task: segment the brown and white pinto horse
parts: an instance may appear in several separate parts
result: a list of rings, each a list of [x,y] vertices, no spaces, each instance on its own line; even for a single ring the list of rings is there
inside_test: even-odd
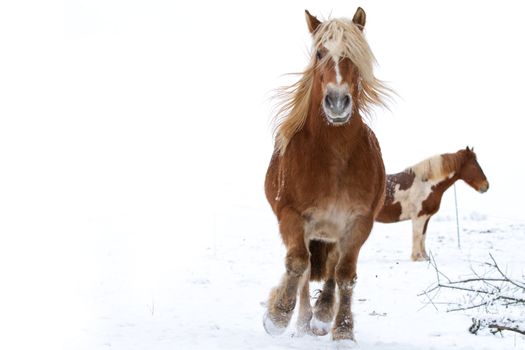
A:
[[[477,191],[483,193],[488,190],[489,184],[486,177],[477,161],[477,157],[473,150],[468,147],[453,153],[442,154],[427,159],[399,173],[387,176],[387,191],[384,205],[375,221],[386,223],[391,223],[406,220],[412,220],[413,232],[412,261],[429,260],[425,247],[426,232],[429,220],[439,209],[442,196],[447,189],[458,180],[462,180]]]
[[[307,23],[313,38],[313,50],[310,62],[297,83],[282,91],[282,107],[277,117],[275,148],[267,173],[265,183],[266,196],[278,220],[280,233],[287,251],[285,261],[286,270],[279,285],[271,291],[264,320],[264,327],[269,334],[280,334],[285,330],[293,314],[299,289],[301,301],[298,320],[298,330],[309,331],[310,324],[326,326],[334,317],[334,303],[316,306],[316,310],[312,313],[309,297],[308,282],[311,270],[316,272],[311,277],[325,280],[326,271],[332,271],[330,278],[339,290],[339,304],[332,332],[334,340],[353,339],[353,320],[351,310],[352,291],[356,281],[356,266],[360,248],[370,234],[375,218],[384,201],[386,178],[379,145],[375,136],[362,119],[362,114],[374,104],[382,104],[388,90],[373,74],[374,57],[362,32],[365,24],[365,12],[359,7],[352,20],[336,19],[321,22],[306,11]],[[316,315],[322,315],[320,320],[316,320]]]

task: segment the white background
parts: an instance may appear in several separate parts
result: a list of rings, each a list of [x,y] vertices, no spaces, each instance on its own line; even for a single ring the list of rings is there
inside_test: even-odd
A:
[[[163,273],[159,257],[176,256],[179,270],[184,270],[192,259],[192,245],[210,237],[225,213],[258,212],[272,220],[263,193],[263,178],[273,146],[271,130],[272,89],[292,80],[282,74],[301,71],[308,61],[309,36],[304,19],[304,8],[321,18],[342,16],[351,17],[359,4],[367,13],[366,35],[379,63],[376,74],[399,93],[390,111],[378,110],[370,122],[381,144],[387,172],[396,172],[431,155],[473,146],[492,187],[482,196],[460,183],[457,189],[461,216],[474,212],[486,217],[524,221],[522,199],[525,195],[523,183],[524,117],[523,84],[525,80],[524,7],[518,1],[263,1],[66,1],[56,4],[40,2],[5,2],[0,5],[0,220],[1,326],[16,344],[31,328],[32,340],[49,341],[76,329],[70,317],[82,318],[92,312],[84,302],[106,269],[95,254],[101,246],[125,246],[142,258],[129,270],[138,291]],[[443,213],[453,213],[452,190],[443,199]]]

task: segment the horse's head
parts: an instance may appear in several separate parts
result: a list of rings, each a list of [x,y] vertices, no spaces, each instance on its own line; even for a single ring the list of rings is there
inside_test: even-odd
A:
[[[340,19],[334,19],[322,22],[305,10],[308,27],[313,36],[312,65],[313,72],[312,101],[315,106],[319,106],[329,124],[334,125],[342,125],[348,122],[353,113],[360,108],[359,103],[363,96],[362,89],[363,82],[375,82],[373,71],[374,57],[362,33],[366,20],[364,9],[358,8],[352,20]]]
[[[467,147],[457,152],[462,154],[463,162],[458,174],[459,178],[466,182],[470,186],[480,193],[483,193],[487,191],[489,187],[488,181],[482,169],[477,161],[477,157],[474,152],[473,148]]]
[[[344,125],[354,116],[360,116],[359,111],[367,112],[375,105],[384,105],[391,91],[379,80],[373,74],[375,58],[364,36],[363,31],[366,15],[362,9],[358,8],[352,20],[346,19],[332,19],[322,22],[306,11],[306,20],[313,39],[313,48],[310,62],[298,81],[290,86],[279,89],[277,95],[280,99],[278,112],[275,117],[276,147],[281,155],[285,152],[287,145],[295,134],[303,129],[309,116],[312,116],[311,121],[316,128],[318,119],[326,120],[329,125]]]

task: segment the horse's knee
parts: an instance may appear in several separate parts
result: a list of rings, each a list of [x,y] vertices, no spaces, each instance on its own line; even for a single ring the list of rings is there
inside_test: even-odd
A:
[[[298,276],[302,276],[309,266],[309,255],[305,248],[304,252],[294,249],[292,249],[287,253],[285,263],[286,268],[287,272]]]

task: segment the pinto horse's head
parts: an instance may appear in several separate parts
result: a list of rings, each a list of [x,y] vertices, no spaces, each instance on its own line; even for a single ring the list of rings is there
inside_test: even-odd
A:
[[[473,148],[466,147],[465,149],[459,151],[463,156],[463,163],[459,171],[459,178],[466,182],[470,186],[480,193],[483,193],[487,191],[489,187],[489,183],[482,169],[477,161],[477,157],[474,152]]]
[[[342,125],[348,122],[353,113],[369,101],[361,101],[369,97],[373,97],[362,91],[364,86],[378,82],[373,75],[373,67],[375,59],[362,32],[366,21],[366,14],[362,8],[358,8],[352,20],[340,19],[334,19],[322,22],[305,10],[308,27],[313,36],[312,65],[314,70],[313,83],[314,104],[317,100],[328,123],[332,125]]]

